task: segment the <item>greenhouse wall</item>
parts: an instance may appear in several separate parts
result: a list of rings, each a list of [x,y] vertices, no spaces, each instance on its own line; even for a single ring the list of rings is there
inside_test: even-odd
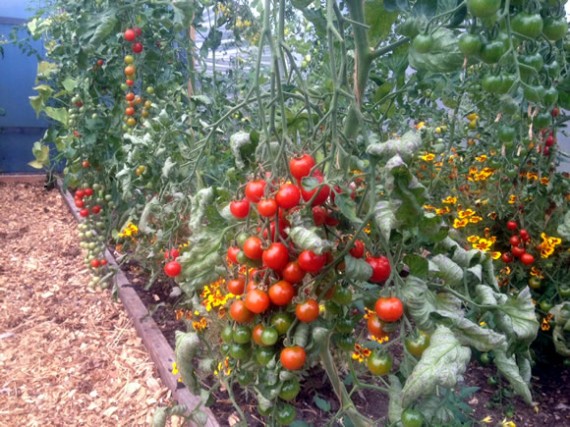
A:
[[[31,152],[33,143],[41,138],[48,126],[48,122],[43,118],[38,118],[29,103],[29,96],[34,95],[35,78],[38,60],[35,55],[28,55],[15,45],[9,44],[3,44],[3,57],[0,57],[0,108],[2,112],[0,116],[0,173],[22,173],[39,172],[27,164],[34,159]],[[0,5],[0,40],[7,42],[14,27],[19,27],[17,34],[19,40],[27,37],[25,23],[34,14],[33,9],[38,6],[39,1],[21,0],[1,0]],[[41,54],[43,52],[41,41],[33,42],[31,46]]]

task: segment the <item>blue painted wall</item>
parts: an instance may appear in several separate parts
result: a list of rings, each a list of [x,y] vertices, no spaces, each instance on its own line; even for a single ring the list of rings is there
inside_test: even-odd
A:
[[[5,109],[5,115],[0,117],[0,173],[39,172],[26,164],[33,159],[31,151],[32,144],[42,137],[48,124],[45,119],[38,119],[29,103],[28,97],[34,95],[35,78],[37,66],[37,60],[35,56],[28,56],[15,46],[6,43],[4,47],[4,57],[0,59],[0,108]],[[26,38],[25,21],[34,14],[33,8],[38,6],[38,0],[0,0],[0,38],[8,39],[14,26],[22,27],[18,32],[18,38]],[[43,53],[41,42],[35,42],[32,46]]]

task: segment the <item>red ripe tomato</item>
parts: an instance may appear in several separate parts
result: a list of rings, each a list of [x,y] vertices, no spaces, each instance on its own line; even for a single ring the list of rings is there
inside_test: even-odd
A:
[[[101,259],[100,261],[100,265],[102,266],[107,265],[107,260],[105,259]]]
[[[265,328],[263,324],[258,324],[253,328],[251,337],[255,344],[259,345],[260,346],[264,346],[264,345],[261,339],[261,335],[262,335]]]
[[[97,205],[96,205],[92,207],[91,212],[94,214],[98,214],[100,213],[102,209],[101,206]]]
[[[321,206],[314,206],[312,209],[313,219],[316,226],[321,226],[326,223],[328,216],[328,214],[327,209]]]
[[[506,252],[501,255],[501,260],[505,263],[509,263],[513,261],[513,256],[510,252]]]
[[[373,336],[380,339],[386,337],[387,335],[383,328],[383,322],[379,319],[377,315],[373,314],[370,314],[367,320],[367,328],[369,333]]]
[[[300,183],[301,193],[304,201],[307,202],[313,199],[311,203],[312,206],[316,206],[324,204],[328,198],[331,192],[330,188],[327,184],[322,185],[324,178],[320,173],[314,173],[313,177],[319,182],[319,186],[310,190],[305,189],[302,182]]]
[[[520,237],[524,242],[528,242],[530,240],[530,236],[527,230],[525,229],[521,229],[519,232]]]
[[[282,185],[279,189],[276,194],[275,199],[279,207],[283,209],[290,209],[294,207],[298,206],[301,198],[301,193],[298,187],[291,183],[287,183]]]
[[[369,257],[365,260],[372,268],[373,272],[371,278],[370,276],[369,282],[376,283],[384,283],[390,277],[391,271],[391,267],[388,258],[382,256],[377,257]]]
[[[273,199],[260,199],[257,205],[257,208],[259,215],[266,218],[273,217],[277,213],[278,207],[277,202]]]
[[[180,254],[178,249],[176,248],[172,248],[172,249],[165,251],[164,256],[165,259],[171,259],[175,260]]]
[[[546,138],[545,142],[545,146],[548,147],[552,147],[555,143],[556,141],[553,135],[550,135]]]
[[[244,301],[242,300],[235,300],[230,307],[230,315],[232,319],[238,323],[246,323],[252,320],[254,316],[252,312],[248,310]]]
[[[229,292],[235,295],[242,295],[245,289],[245,279],[243,276],[237,277],[239,278],[229,280],[227,283],[227,288]]]
[[[292,346],[290,347],[286,347],[282,349],[280,355],[280,359],[281,363],[285,369],[290,370],[297,370],[302,369],[304,365],[306,360],[306,353],[303,347],[297,346]]]
[[[125,95],[125,100],[129,102],[134,101],[135,97],[135,94],[131,92],[130,92]]]
[[[263,265],[274,270],[279,271],[283,270],[289,261],[289,255],[287,247],[283,244],[279,242],[273,242],[267,249],[263,251],[262,257]]]
[[[102,59],[98,59],[97,61],[97,65],[100,67],[104,65],[104,60]]]
[[[91,188],[85,188],[84,191],[85,196],[87,196],[88,197],[93,195],[93,189]]]
[[[275,221],[270,221],[269,231],[265,228],[263,232],[263,238],[267,238],[269,235],[272,241],[277,240],[276,233],[276,228]],[[286,219],[277,219],[279,234],[284,240],[287,236],[286,228],[290,226],[290,224]]]
[[[309,323],[314,321],[318,318],[319,314],[319,306],[318,302],[314,299],[309,299],[305,301],[296,305],[295,312],[296,316],[298,320],[305,323]]]
[[[394,322],[398,320],[402,317],[403,313],[403,304],[401,300],[396,297],[391,297],[387,298],[381,297],[375,302],[375,310],[378,317],[381,321],[388,322]]]
[[[268,294],[264,291],[257,288],[247,292],[245,299],[245,305],[247,309],[253,313],[258,314],[264,312],[269,308],[270,304],[270,300]]]
[[[234,246],[230,246],[227,250],[227,258],[229,262],[236,264],[238,264],[237,255],[238,254],[240,250],[238,247]]]
[[[142,43],[138,42],[132,45],[132,49],[133,53],[139,54],[143,51],[143,47]]]
[[[302,281],[306,273],[299,265],[297,261],[292,261],[287,264],[283,269],[281,273],[284,279],[285,280],[292,284],[296,284]]]
[[[75,194],[75,198],[77,198],[82,199],[85,195],[85,194],[84,190],[78,189],[80,190],[76,190]]]
[[[354,257],[355,258],[362,258],[364,254],[365,250],[365,245],[363,241],[359,240],[355,240],[353,246],[349,251],[350,255]]]
[[[290,303],[295,295],[295,291],[292,285],[288,281],[282,280],[271,285],[268,291],[269,297],[271,301],[274,305],[280,306],[284,306]]]
[[[560,111],[558,107],[554,107],[551,111],[551,116],[554,117],[558,117],[560,113]]]
[[[511,246],[511,252],[516,258],[520,258],[522,255],[526,253],[525,249],[517,246],[513,246],[512,248]]]
[[[101,264],[99,260],[95,259],[93,261],[92,259],[90,263],[91,267],[96,268],[100,267]]]
[[[230,203],[230,211],[235,218],[242,219],[248,216],[250,208],[250,203],[246,198],[241,200],[235,200]]]
[[[74,199],[75,205],[78,209],[80,209],[84,208],[85,205],[82,199],[78,198],[76,198]]]
[[[167,263],[166,263],[164,267],[164,271],[166,275],[170,277],[174,277],[178,276],[181,272],[182,269],[180,263],[176,261],[171,261]]]
[[[525,252],[520,256],[520,260],[523,264],[528,266],[529,265],[533,264],[535,261],[535,260],[534,256],[530,254]]]
[[[518,229],[518,225],[516,221],[512,220],[508,220],[506,224],[507,229],[511,231],[515,231]]]
[[[124,39],[129,42],[133,42],[136,38],[136,34],[134,30],[129,28],[130,29],[125,30],[124,35]]]
[[[133,31],[135,32],[136,37],[140,37],[142,34],[142,29],[138,27],[133,27]]]
[[[303,250],[300,254],[297,261],[300,267],[305,271],[311,273],[318,273],[323,268],[326,263],[327,258],[325,254],[320,255],[316,254],[312,251],[308,250]]]
[[[293,158],[289,161],[289,165],[290,171],[292,176],[298,180],[301,180],[302,178],[310,175],[311,169],[316,165],[315,159],[311,155],[307,154],[303,154]]]
[[[90,162],[88,160],[84,160],[82,163],[82,167],[85,168],[89,168],[90,166]]]
[[[262,246],[262,242],[260,238],[256,236],[249,236],[245,241],[243,247],[243,252],[248,258],[253,260],[257,260],[261,259],[264,252]]]
[[[509,241],[512,246],[518,246],[521,242],[521,240],[519,236],[517,235],[512,235],[509,240]]]
[[[245,196],[250,202],[254,203],[258,203],[264,195],[266,185],[266,181],[260,179],[258,180],[254,180],[247,183],[245,189]]]
[[[131,79],[127,79],[126,82],[125,82],[127,86],[133,86],[135,82],[133,82],[135,81]]]
[[[88,217],[89,215],[89,210],[85,208],[80,210],[79,215],[82,217]]]

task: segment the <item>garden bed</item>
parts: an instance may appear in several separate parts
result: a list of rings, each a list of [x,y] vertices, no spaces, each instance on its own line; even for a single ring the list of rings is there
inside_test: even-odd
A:
[[[0,340],[2,374],[0,378],[0,392],[6,400],[0,413],[2,425],[24,425],[33,421],[48,425],[57,425],[59,420],[74,426],[74,417],[80,417],[83,424],[116,425],[117,419],[129,425],[145,425],[158,405],[168,403],[169,392],[158,381],[155,369],[131,325],[142,322],[147,325],[141,329],[147,348],[158,348],[153,339],[162,339],[172,347],[175,330],[182,327],[169,298],[172,282],[158,280],[147,290],[145,272],[132,263],[126,270],[126,276],[119,276],[123,289],[133,291],[127,304],[144,304],[144,309],[153,313],[154,321],[162,334],[148,337],[153,328],[142,314],[130,321],[119,305],[113,302],[108,294],[99,294],[87,291],[89,272],[84,266],[73,227],[57,192],[45,192],[42,183],[0,184],[0,202],[2,222],[0,238],[10,261],[3,265],[0,283],[0,297],[6,309],[0,318],[1,331]],[[516,398],[503,397],[502,405],[488,406],[498,396],[499,386],[487,383],[495,369],[472,362],[465,376],[465,385],[480,387],[477,392],[464,401],[475,411],[471,418],[478,421],[490,415],[494,424],[505,418],[504,410],[512,412],[517,426],[570,425],[570,372],[560,364],[538,365],[534,369],[533,390],[536,405],[533,409]],[[315,383],[299,396],[296,403],[300,417],[317,426],[328,414],[318,412],[312,399],[317,394],[330,403],[334,411],[335,398],[323,380],[324,376],[313,371],[308,381]],[[225,392],[217,392],[212,413],[223,425],[229,424],[235,413]],[[378,417],[385,411],[387,401],[362,397],[355,398],[359,408]],[[250,419],[250,425],[263,425],[256,412],[256,405],[238,393],[237,398]],[[157,370],[170,369],[172,361],[168,357]],[[181,399],[180,394],[186,388],[175,385],[175,397]],[[164,357],[168,349],[157,352]],[[168,372],[171,383],[174,377]]]

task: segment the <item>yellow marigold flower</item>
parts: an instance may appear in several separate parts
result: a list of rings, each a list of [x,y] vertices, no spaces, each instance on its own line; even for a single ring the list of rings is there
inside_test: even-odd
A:
[[[548,185],[549,183],[549,178],[547,177],[541,177],[540,179],[540,183],[543,185]]]
[[[424,161],[428,162],[432,162],[435,158],[435,154],[433,153],[427,153],[424,155],[422,155],[418,157]]]
[[[218,368],[214,370],[214,375],[219,376],[223,374],[223,375],[228,376],[232,373],[232,369],[229,365],[229,357],[226,356],[226,357],[223,362],[219,362],[217,367]]]
[[[509,266],[505,266],[500,270],[500,274],[506,275],[510,275],[512,271],[512,270]]]
[[[547,331],[551,329],[550,321],[546,318],[543,318],[541,322],[540,329],[543,331]]]
[[[444,206],[446,207],[436,209],[435,212],[438,215],[443,215],[448,214],[452,211],[451,210],[448,206]]]
[[[526,177],[527,179],[532,180],[538,180],[538,174],[534,172],[527,172]]]
[[[501,427],[516,427],[516,425],[514,421],[508,421],[505,419],[504,418],[501,422]]]
[[[473,210],[469,208],[465,210],[459,210],[458,213],[458,217],[461,219],[467,218],[473,216],[476,212]]]
[[[442,203],[447,204],[455,205],[457,202],[457,197],[451,196],[449,196],[444,199],[442,199]]]
[[[485,424],[489,424],[493,422],[492,417],[488,415],[484,418],[480,420],[480,422]]]
[[[453,227],[456,229],[462,228],[468,225],[469,221],[468,219],[463,219],[455,218],[454,220]]]
[[[369,235],[370,233],[371,235],[372,230],[371,226],[372,225],[368,224],[364,227],[363,231],[364,233]]]
[[[491,258],[495,260],[499,259],[500,257],[501,259],[502,253],[499,251],[494,251],[492,252],[491,253]]]
[[[509,198],[508,203],[511,204],[515,204],[517,200],[517,196],[515,195],[509,195]]]
[[[467,237],[467,241],[470,243],[477,243],[475,242],[479,241],[480,237],[476,235],[471,235]]]
[[[388,335],[385,335],[381,337],[377,337],[373,335],[369,335],[369,338],[373,341],[377,342],[381,344],[389,341],[390,339]]]
[[[488,156],[484,154],[476,157],[475,156],[475,160],[478,162],[486,162],[484,161],[488,160]]]
[[[424,207],[423,208],[428,211],[435,211],[436,209],[436,207],[432,205],[426,204],[422,206]]]
[[[420,130],[426,126],[425,122],[423,121],[422,121],[417,124],[416,125],[416,129],[419,130]]]
[[[443,166],[443,162],[441,161],[437,161],[439,162],[435,162],[434,165],[437,168],[441,168]]]
[[[179,371],[177,367],[177,363],[176,362],[172,362],[171,373],[174,375],[176,375],[180,372]]]
[[[208,325],[207,320],[205,317],[203,317],[198,321],[194,321],[192,322],[192,326],[196,332],[201,332],[205,330],[206,329]]]
[[[479,216],[473,216],[469,218],[469,222],[474,224],[478,223],[483,220],[483,218]]]
[[[354,345],[354,349],[352,355],[352,359],[357,361],[361,364],[365,359],[369,357],[371,353],[371,350],[364,347],[363,347],[357,343]]]
[[[472,244],[472,247],[479,250],[483,252],[487,252],[492,246],[492,242],[486,239],[482,238],[477,242]]]
[[[488,324],[484,321],[480,321],[482,322],[479,322],[479,325],[482,327],[486,327],[487,325]]]

